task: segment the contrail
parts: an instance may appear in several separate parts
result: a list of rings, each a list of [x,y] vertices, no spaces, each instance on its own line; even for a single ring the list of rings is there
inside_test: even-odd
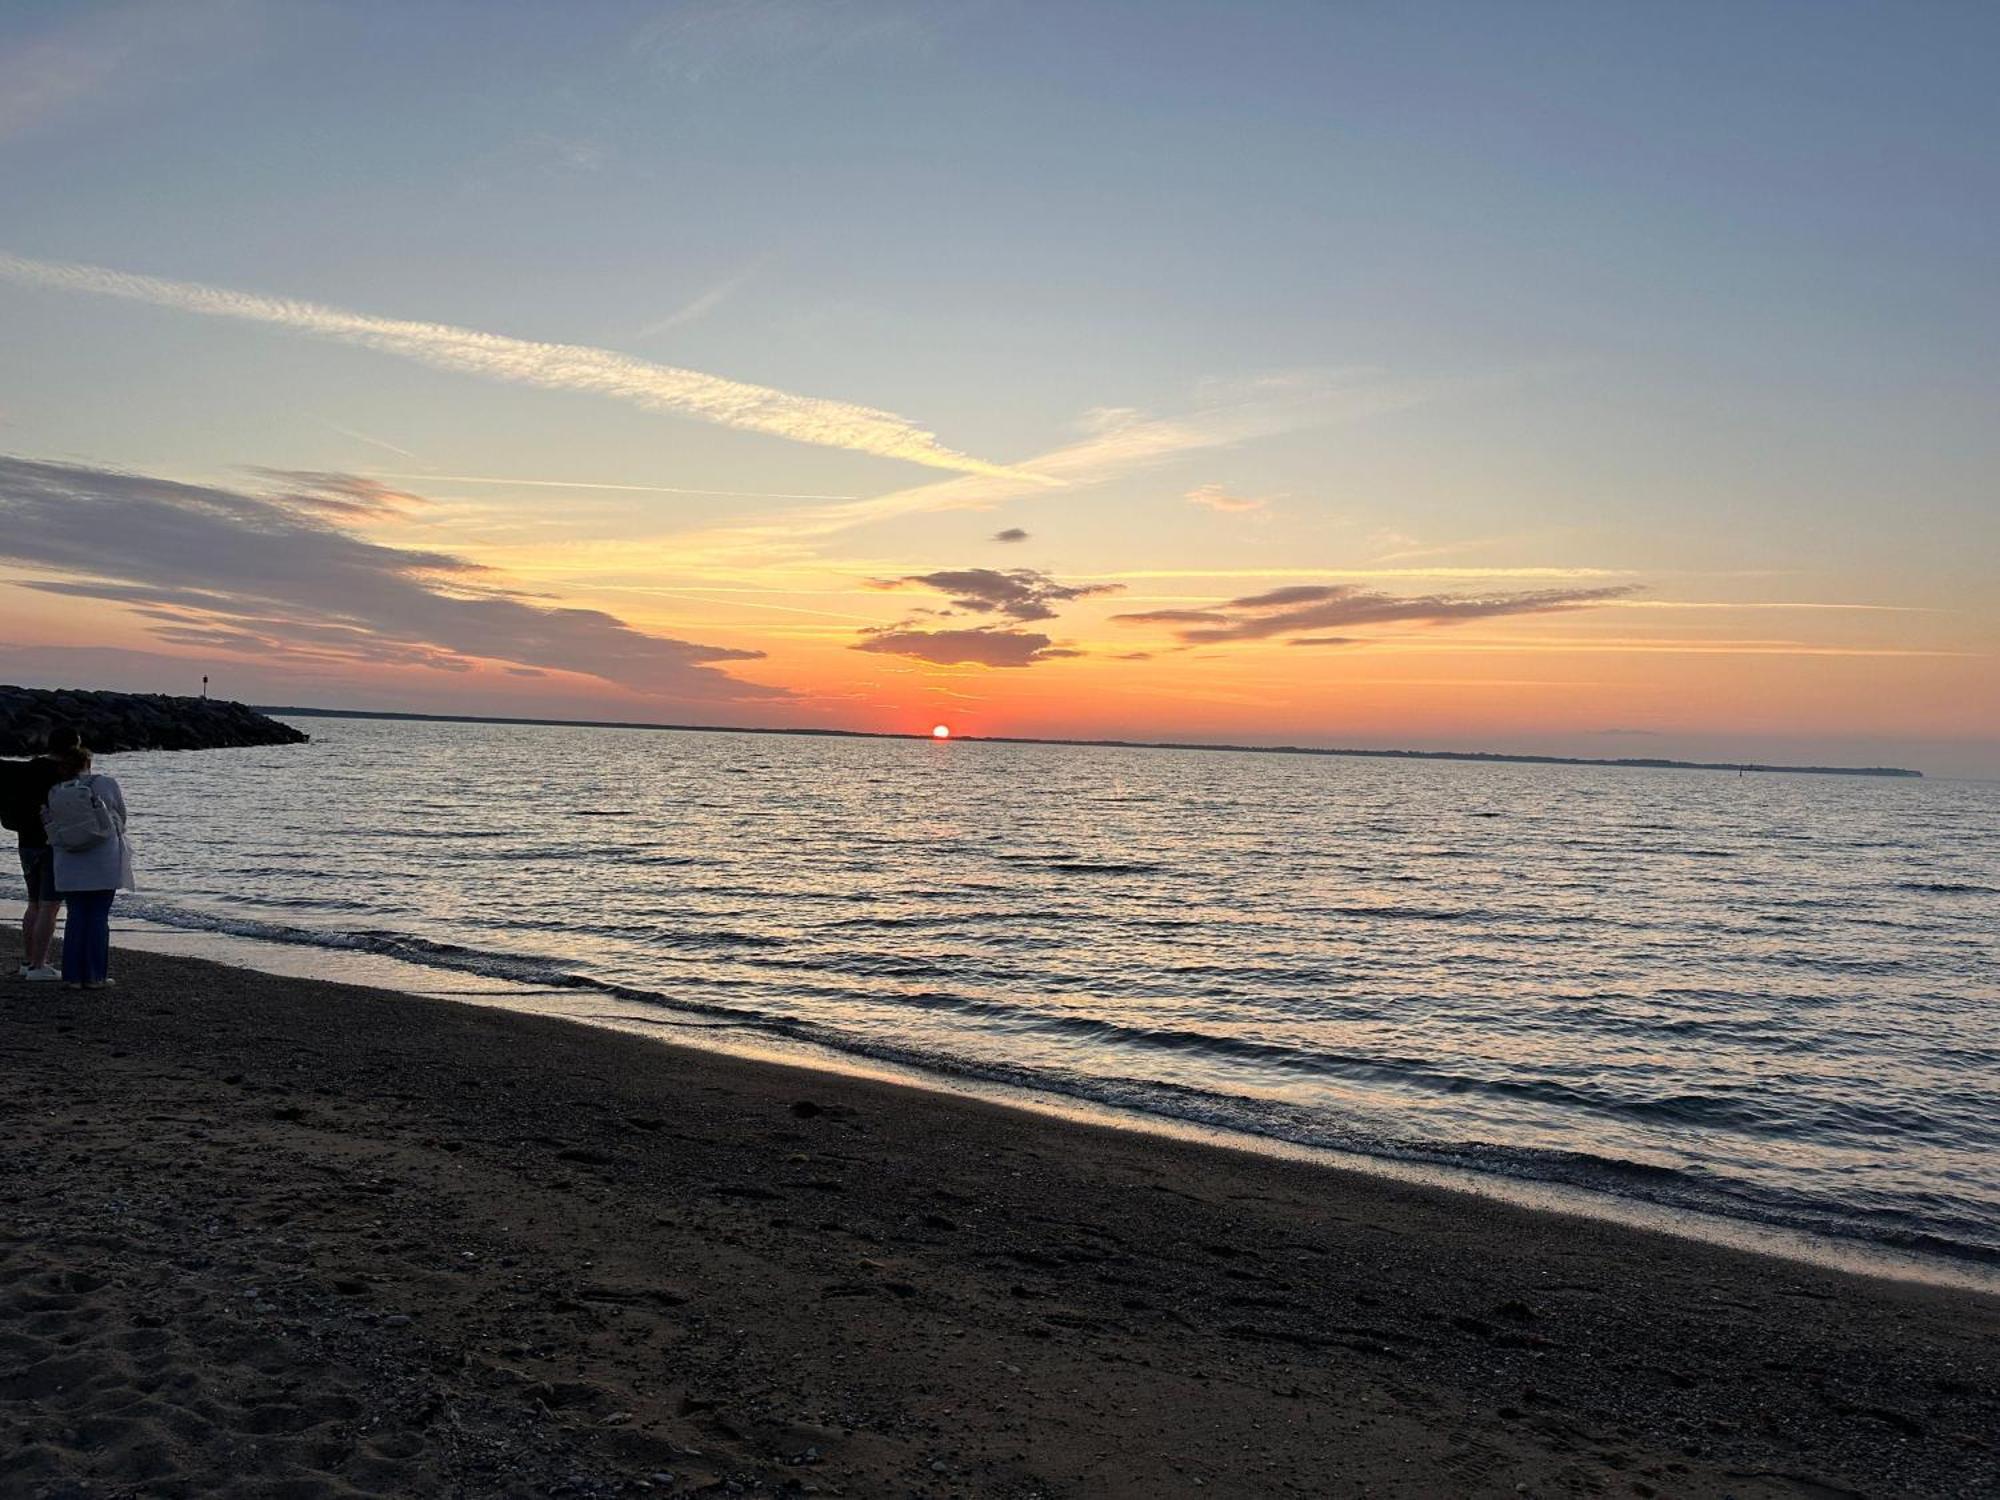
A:
[[[759,273],[769,260],[770,256],[760,256],[742,269],[693,299],[675,311],[640,328],[631,336],[643,341],[699,319],[732,296]]]
[[[517,384],[599,394],[650,410],[674,412],[723,426],[970,474],[1027,479],[1021,472],[965,455],[940,444],[933,434],[892,413],[840,401],[805,396],[639,359],[602,348],[532,341],[436,323],[388,319],[288,298],[278,298],[70,263],[42,261],[0,253],[0,278],[29,285],[98,294],[206,315],[266,324],[408,358],[430,366]]]
[[[408,459],[421,461],[421,455],[388,441],[333,422],[323,417],[314,416],[315,420],[325,427],[339,434],[399,455]]]

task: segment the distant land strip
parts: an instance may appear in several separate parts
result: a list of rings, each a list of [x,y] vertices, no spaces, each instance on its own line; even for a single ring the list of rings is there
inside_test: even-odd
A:
[[[1486,763],[1860,776],[1922,779],[1922,771],[1892,767],[1858,767],[1686,761],[1660,758],[1591,758],[1488,752],[1244,745],[1246,744],[960,735],[954,732],[952,742],[1299,755]],[[473,715],[453,715],[286,706],[257,706],[266,715],[511,725],[904,740],[931,740],[926,734],[860,731],[804,727],[787,728]]]

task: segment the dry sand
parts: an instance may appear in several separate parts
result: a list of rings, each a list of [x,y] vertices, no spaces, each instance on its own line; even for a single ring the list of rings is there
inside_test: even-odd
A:
[[[116,991],[82,994],[14,984],[0,1005],[0,1496],[792,1494],[864,1496],[1665,1495],[1996,1494],[2000,1300],[1891,1283],[1319,1167],[1062,1121],[897,1086],[692,1052],[560,1022],[127,952]]]

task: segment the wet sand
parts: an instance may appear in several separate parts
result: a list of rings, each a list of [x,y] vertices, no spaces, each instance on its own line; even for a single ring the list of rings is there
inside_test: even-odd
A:
[[[2000,1490],[2000,1298],[1878,1280],[1317,1166],[1046,1118],[944,1094],[678,1049],[570,1024],[149,954],[117,954],[118,990],[83,994],[10,983],[0,995],[0,1496],[595,1496],[684,1493],[966,1497],[1223,1495],[1978,1495]]]

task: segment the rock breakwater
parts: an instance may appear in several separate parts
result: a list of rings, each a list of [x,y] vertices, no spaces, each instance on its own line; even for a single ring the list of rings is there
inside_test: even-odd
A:
[[[72,689],[36,689],[0,685],[0,755],[23,756],[39,752],[52,725],[69,724],[77,728],[88,748],[100,753],[142,750],[181,750],[279,745],[306,742],[310,736],[237,702],[201,698]]]

